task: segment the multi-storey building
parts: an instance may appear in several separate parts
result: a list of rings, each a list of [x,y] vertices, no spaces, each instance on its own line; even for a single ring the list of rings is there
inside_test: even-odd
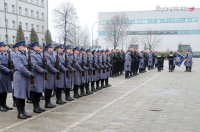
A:
[[[34,28],[38,35],[39,40],[41,43],[44,38],[45,32],[47,30],[48,26],[48,0],[0,0],[0,41],[6,41],[6,34],[8,37],[8,43],[10,44],[14,44],[16,40],[17,30],[19,26],[20,25],[21,25],[24,32],[25,38],[28,43],[30,39],[30,32],[32,28]]]
[[[160,39],[160,41],[157,48],[155,49],[162,50],[166,50],[168,49],[173,50],[177,50],[177,46],[181,43],[185,44],[189,44],[193,50],[200,50],[199,43],[200,45],[200,9],[198,8],[194,8],[194,7],[187,10],[180,9],[182,10],[171,10],[173,9],[167,10],[158,10],[142,11],[108,12],[100,12],[99,15],[99,22],[98,20],[99,26],[99,31],[98,42],[103,48],[108,47],[112,48],[112,42],[107,41],[106,36],[108,32],[105,28],[105,26],[110,24],[111,20],[114,16],[123,14],[124,15],[129,19],[125,22],[128,26],[127,30],[125,32],[125,36],[123,42],[124,47],[125,49],[125,45],[129,46],[131,38],[132,39],[137,39],[137,43],[142,50],[144,47],[141,40],[145,38],[148,34],[151,34]],[[122,47],[121,43],[118,48],[122,48]]]

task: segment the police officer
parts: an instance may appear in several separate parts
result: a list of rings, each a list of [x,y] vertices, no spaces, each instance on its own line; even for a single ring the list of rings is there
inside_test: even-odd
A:
[[[169,72],[173,72],[174,66],[174,59],[175,57],[172,51],[171,51],[168,56],[167,59],[168,57],[169,65]]]
[[[129,74],[131,71],[131,60],[132,62],[130,54],[130,50],[127,50],[127,52],[125,56],[125,62],[124,66],[125,74],[125,78],[129,78]]]
[[[87,62],[87,58],[86,54],[85,49],[81,48],[80,50],[79,61],[79,66],[80,64],[83,70],[84,70],[81,74],[81,84],[80,88],[81,92],[80,96],[83,97],[81,96],[86,96],[87,94],[85,92],[85,88],[87,84],[88,80],[88,67],[86,67]]]
[[[62,45],[61,44],[55,47],[56,55],[56,67],[55,67],[58,71],[59,69],[59,76],[60,77],[56,78],[55,88],[56,86],[56,104],[60,104],[61,105],[66,103],[67,102],[63,101],[62,96],[62,91],[65,89],[66,85],[66,71],[69,70],[65,68],[65,57],[63,53],[63,49],[64,50]]]
[[[14,79],[13,83],[14,95],[16,100],[16,104],[18,112],[18,116],[16,116],[20,119],[26,119],[31,117],[32,116],[25,112],[25,99],[27,99],[29,92],[30,81],[30,77],[33,77],[33,74],[28,69],[28,55],[26,54],[26,50],[25,41],[21,41],[17,43],[16,46],[18,49],[17,53],[16,54],[13,59],[14,67],[15,68]]]
[[[145,52],[141,51],[140,56],[139,69],[139,73],[144,73],[145,69],[145,62],[144,53]]]
[[[104,80],[106,76],[106,67],[107,67],[104,62],[103,55],[104,53],[105,55],[104,50],[101,50],[99,53],[99,57],[98,55],[99,59],[98,57],[99,65],[101,67],[100,72],[100,79],[99,77],[101,84],[101,88],[99,89],[101,89],[105,88],[104,81]]]
[[[95,49],[93,49],[92,52],[93,66],[93,68],[95,68],[93,71],[93,72],[92,76],[93,80],[91,83],[91,90],[92,92],[96,92],[99,88],[99,74],[100,66],[98,64],[98,56]],[[95,81],[96,83],[96,89],[95,86]]]
[[[102,65],[100,65],[100,50],[97,50],[94,55],[94,60],[96,64],[97,62],[97,66],[95,63],[96,69],[96,89],[97,91],[102,89],[101,88],[99,85],[100,81],[100,77],[102,73]]]
[[[93,57],[90,49],[87,49],[86,52],[87,53],[86,58],[86,62],[84,62],[88,65],[86,65],[88,68],[88,73],[86,74],[88,74],[86,86],[85,85],[86,90],[86,94],[89,95],[93,93],[94,92],[90,91],[89,86],[91,83],[91,90],[92,88],[92,82],[94,81],[93,76],[93,72],[95,69],[93,66]]]
[[[151,50],[148,55],[148,70],[151,70],[153,67],[153,55]]]
[[[73,67],[73,53],[72,48],[69,44],[68,46],[66,46],[64,50],[65,52],[65,62],[67,66],[67,67],[69,70],[68,74],[66,78],[66,82],[65,95],[65,100],[68,101],[73,101],[74,99],[70,96],[70,92],[73,88],[74,84],[74,77],[76,70],[74,68],[76,67]]]
[[[184,71],[189,72],[191,72],[192,64],[192,51],[190,50],[189,49],[185,56],[185,60],[184,65],[186,66],[186,70]]]
[[[35,43],[34,41],[31,45],[32,50],[31,55],[31,59],[33,66],[33,74],[35,78],[34,77],[34,82],[35,82],[30,88],[30,97],[33,103],[33,108],[34,106],[33,111],[35,113],[41,113],[45,111],[45,110],[40,107],[40,98],[42,94],[44,87],[44,73],[46,72],[48,71],[46,71],[42,68],[43,66],[43,57],[40,52],[39,42],[38,44],[37,40]]]
[[[162,56],[160,52],[158,52],[157,59],[157,68],[159,73],[162,69],[162,63],[163,59],[162,61]]]
[[[111,73],[111,67],[112,67],[110,55],[110,51],[108,49],[104,52],[106,53],[104,56],[104,61],[105,61],[107,66],[108,66],[106,71],[107,73],[105,80],[105,86],[106,88],[112,86],[109,84],[109,80]]]
[[[73,50],[74,54],[73,57],[73,61],[77,62],[76,63],[76,67],[75,68],[76,72],[74,80],[74,90],[73,88],[74,92],[74,98],[80,98],[81,96],[79,94],[79,89],[81,85],[82,73],[86,71],[83,69],[82,68],[80,65],[80,58],[79,53],[80,55],[80,49],[77,47],[76,46]]]
[[[8,110],[12,110],[14,108],[11,108],[6,105],[7,95],[7,94],[12,92],[12,86],[10,78],[10,74],[12,74],[12,70],[10,68],[9,70],[8,59],[8,55],[6,53],[7,51],[6,46],[4,42],[0,42],[0,111],[5,112]]]
[[[18,50],[18,47],[17,49],[16,44],[14,44],[12,48],[12,50],[11,55],[13,59],[16,54]],[[16,107],[16,103],[14,95],[14,90],[12,88],[12,92],[13,102],[13,107]]]
[[[60,72],[54,67],[55,65],[56,59],[53,53],[54,53],[53,48],[54,47],[50,44],[49,44],[45,46],[46,53],[45,54],[47,63],[48,75],[48,80],[45,81],[45,107],[48,108],[52,108],[57,107],[51,103],[51,99],[52,91],[54,90],[56,81],[56,76],[54,75],[56,75]]]

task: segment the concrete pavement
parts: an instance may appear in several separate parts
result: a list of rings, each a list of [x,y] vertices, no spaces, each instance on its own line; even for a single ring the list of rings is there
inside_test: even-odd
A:
[[[16,117],[17,112],[15,107],[13,111],[5,113],[0,112],[0,131],[17,132],[96,132],[169,132],[200,132],[200,126],[199,124],[200,120],[200,59],[194,59],[194,67],[191,73],[184,72],[184,67],[176,68],[173,73],[169,73],[167,69],[167,62],[164,71],[158,73],[155,69],[148,72],[129,79],[124,79],[124,76],[113,78],[110,80],[112,87],[100,91],[90,96],[87,96],[61,106],[57,106],[55,109],[49,110],[41,114],[33,114],[33,117],[27,120],[18,120]],[[28,104],[26,108],[28,112],[32,113],[32,105]],[[11,97],[9,99],[10,104],[12,104]],[[45,104],[42,100],[42,106]],[[53,101],[55,104],[55,99]]]

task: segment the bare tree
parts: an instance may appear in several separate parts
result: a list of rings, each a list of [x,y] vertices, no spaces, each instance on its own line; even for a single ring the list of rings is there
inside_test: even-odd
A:
[[[124,34],[126,30],[128,27],[127,21],[128,19],[124,13],[121,13],[121,14],[113,16],[107,25],[104,26],[104,30],[107,32],[106,36],[106,40],[113,43],[113,48],[116,49],[119,45],[120,39],[121,41],[124,36]]]
[[[64,2],[60,4],[59,7],[53,10],[54,18],[54,20],[56,28],[60,30],[60,35],[58,36],[63,36],[63,41],[65,47],[66,44],[68,40],[70,43],[70,40],[68,39],[72,31],[72,29],[76,28],[77,26],[77,15],[75,7],[69,2]]]
[[[158,46],[161,41],[161,38],[157,35],[155,34],[151,31],[150,31],[146,34],[148,35],[142,35],[141,38],[141,42],[144,47],[144,50],[148,50],[147,49],[151,51],[152,50],[153,50]]]

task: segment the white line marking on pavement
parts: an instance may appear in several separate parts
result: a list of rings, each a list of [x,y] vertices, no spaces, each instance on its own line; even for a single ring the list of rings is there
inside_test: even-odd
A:
[[[143,83],[137,86],[136,88],[129,91],[122,95],[118,98],[117,98],[114,100],[113,100],[107,104],[102,107],[98,109],[92,113],[88,115],[84,118],[78,121],[71,125],[65,130],[61,131],[62,132],[68,132],[73,128],[80,124],[89,119],[100,112],[112,105],[118,101],[129,95],[131,93],[135,91],[146,84],[147,83],[159,76],[162,74],[160,73],[158,74],[153,77],[149,79]],[[125,80],[123,81],[116,85],[118,85],[124,83],[130,80]]]
[[[132,92],[136,90],[147,83],[148,82],[152,80],[156,77],[161,74],[162,73],[158,74],[150,79],[146,81],[142,84],[138,86],[134,89],[133,89],[130,91],[124,94],[118,98],[112,101],[106,105],[90,114],[81,120],[77,122],[76,122],[67,128],[68,129],[61,132],[66,132],[75,127],[79,124],[80,124],[86,120],[90,118],[101,111],[105,109],[116,102],[117,101],[123,98]],[[47,111],[37,115],[35,115],[31,118],[15,123],[2,129],[0,129],[0,132],[4,132],[8,130],[18,126],[26,123],[42,116],[52,112],[53,111],[54,111],[70,104],[75,102],[79,102],[79,100],[75,100],[71,102],[66,103],[68,104],[57,106],[56,108],[48,110]],[[112,87],[114,87],[118,85],[122,84],[128,81],[132,80],[132,77],[131,79],[127,79],[115,84],[116,85],[112,85]],[[89,96],[83,98],[91,97],[95,95],[96,94],[100,93],[101,91],[98,92],[93,94]],[[133,78],[139,77],[137,76]]]

